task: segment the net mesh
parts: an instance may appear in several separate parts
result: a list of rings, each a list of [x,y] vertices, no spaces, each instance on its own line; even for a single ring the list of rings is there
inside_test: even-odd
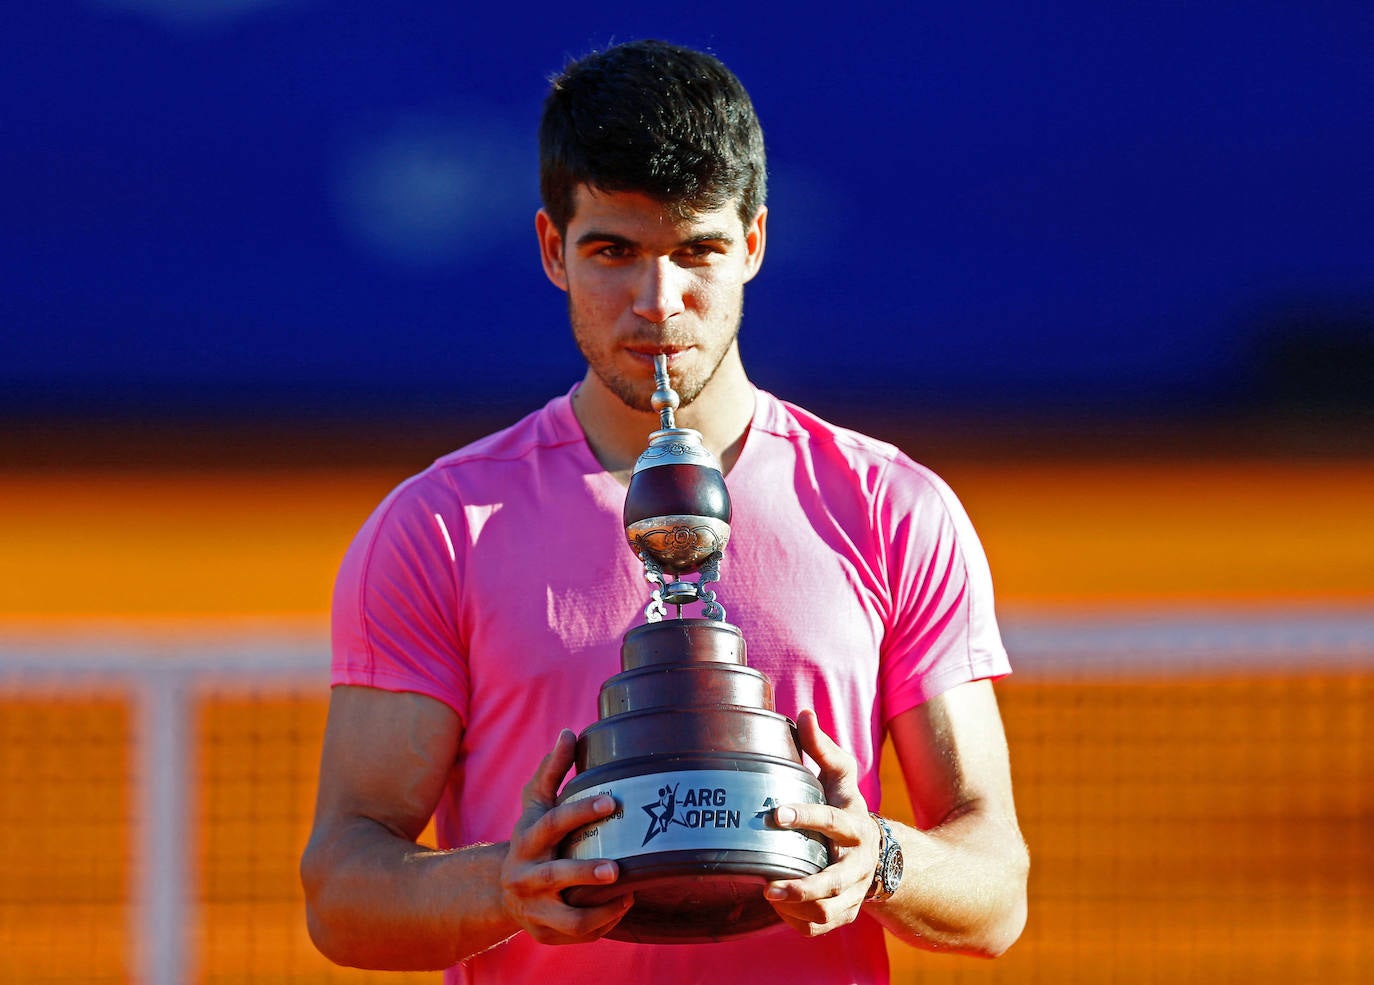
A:
[[[997,962],[978,962],[921,952],[893,943],[894,982],[1329,983],[1362,983],[1374,963],[1374,759],[1369,722],[1374,675],[1365,671],[1142,675],[1125,666],[1114,673],[1017,674],[998,686],[1013,756],[1018,808],[1033,858],[1031,919],[1021,942]],[[72,689],[5,695],[0,706],[0,980],[18,983],[133,982],[131,887],[136,817],[133,706],[123,696],[84,693],[76,680]],[[196,983],[435,982],[438,975],[373,974],[333,967],[315,952],[305,931],[296,864],[309,827],[326,701],[313,689],[192,697],[194,764],[192,886],[186,915]],[[899,775],[890,754],[884,761],[885,811],[908,817]]]
[[[1374,777],[1367,712],[1374,693],[1374,676],[1360,673],[1135,679],[1126,671],[1118,679],[1008,682],[999,690],[1012,748],[1018,808],[1032,854],[1031,917],[1023,939],[997,963],[950,963],[894,947],[895,981],[1187,983],[1353,983],[1366,980],[1374,961],[1374,856],[1367,835],[1374,816]]]
[[[130,709],[120,700],[78,693],[68,697],[22,698],[0,696],[0,887],[0,982],[125,982],[128,953],[126,918],[129,874],[128,831],[131,821],[129,766]]]

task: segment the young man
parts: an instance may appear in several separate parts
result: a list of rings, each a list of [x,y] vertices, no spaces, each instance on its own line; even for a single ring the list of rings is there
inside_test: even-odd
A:
[[[1014,942],[1024,924],[1027,857],[1013,808],[1006,744],[990,680],[1007,673],[984,555],[964,512],[944,483],[890,446],[834,427],[751,386],[737,348],[744,286],[759,270],[767,243],[763,135],[745,90],[714,57],[652,41],[617,46],[571,65],[549,92],[540,131],[543,204],[535,222],[546,275],[567,294],[573,335],[589,366],[579,386],[513,426],[443,458],[393,492],[363,527],[342,565],[335,596],[333,684],[315,826],[301,865],[311,933],[323,953],[341,964],[390,969],[448,968],[447,982],[886,982],[883,926],[918,946],[994,956]],[[556,847],[567,833],[617,809],[608,796],[553,806],[572,761],[574,733],[594,721],[599,684],[618,671],[621,635],[642,618],[643,568],[624,545],[621,510],[632,465],[659,421],[650,405],[654,355],[664,354],[681,403],[676,423],[699,430],[725,469],[735,512],[719,593],[749,641],[750,663],[773,679],[777,710],[798,720],[803,748],[819,768],[827,804],[779,807],[775,824],[818,831],[832,844],[831,865],[812,877],[770,883],[764,894],[784,921],[774,931],[704,946],[638,945],[603,939],[634,902],[627,893],[595,908],[566,905],[564,888],[616,882],[613,860],[559,860]],[[878,758],[889,733],[901,760],[919,827],[879,818]],[[879,866],[880,852],[904,855],[905,876]],[[439,850],[414,842],[433,814]]]

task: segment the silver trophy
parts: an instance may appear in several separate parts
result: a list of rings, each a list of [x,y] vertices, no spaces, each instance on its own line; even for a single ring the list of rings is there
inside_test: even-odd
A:
[[[730,536],[731,504],[719,464],[695,430],[674,426],[679,398],[669,382],[665,356],[656,356],[654,405],[662,423],[635,464],[624,507],[625,534],[652,588],[645,621],[622,637],[621,672],[605,681],[598,696],[599,719],[578,737],[574,776],[559,795],[560,804],[607,793],[619,808],[609,817],[575,831],[562,843],[562,857],[580,859],[611,858],[619,862],[620,879],[612,886],[576,887],[565,894],[570,904],[594,905],[631,890],[636,902],[608,937],[647,943],[685,943],[726,940],[766,928],[780,919],[761,894],[768,881],[812,875],[828,863],[827,843],[814,833],[775,827],[772,810],[782,803],[825,803],[822,787],[802,762],[794,722],[774,711],[772,684],[764,674],[747,666],[745,640],[709,586],[719,581],[721,560]],[[683,606],[702,604],[701,618],[683,617]]]

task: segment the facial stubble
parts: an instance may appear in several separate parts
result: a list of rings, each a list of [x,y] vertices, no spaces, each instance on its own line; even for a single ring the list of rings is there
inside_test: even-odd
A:
[[[615,372],[611,357],[619,343],[613,343],[605,352],[606,358],[601,358],[592,340],[594,335],[579,323],[571,289],[567,291],[569,318],[575,342],[589,366],[604,386],[628,407],[639,412],[652,412],[651,398],[654,387],[652,378],[642,379]],[[684,377],[670,369],[670,378],[679,396],[681,408],[690,406],[712,381],[726,357],[737,342],[742,318],[742,294],[734,311],[732,331],[706,372]],[[702,350],[696,340],[674,337],[674,329],[658,324],[646,324],[644,332],[632,340],[648,346],[682,347],[693,346],[699,354]]]

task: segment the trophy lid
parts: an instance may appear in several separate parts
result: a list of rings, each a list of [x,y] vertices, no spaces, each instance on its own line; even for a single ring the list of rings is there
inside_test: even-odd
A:
[[[661,428],[650,435],[648,447],[639,457],[632,473],[622,516],[629,547],[646,565],[646,577],[661,587],[655,591],[650,616],[659,614],[663,602],[680,605],[689,601],[704,601],[715,616],[714,594],[704,591],[704,584],[671,579],[701,570],[704,580],[714,581],[730,533],[731,503],[719,463],[695,429],[676,427],[673,414],[680,401],[669,380],[665,355],[655,356],[655,390],[651,404],[660,415]]]
[[[687,465],[721,471],[718,459],[704,444],[700,432],[689,428],[681,428],[669,425],[650,434],[648,447],[637,458],[633,472],[638,473],[649,468],[668,465]]]

